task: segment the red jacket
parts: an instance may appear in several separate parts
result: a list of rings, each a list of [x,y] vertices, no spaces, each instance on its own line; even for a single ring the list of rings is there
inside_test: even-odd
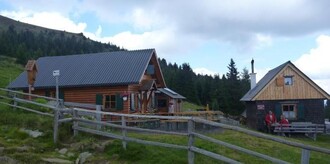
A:
[[[277,122],[276,117],[273,112],[270,116],[270,114],[267,114],[265,120],[267,125],[270,125]]]
[[[289,121],[286,119],[281,119],[279,123],[282,124],[289,124]]]

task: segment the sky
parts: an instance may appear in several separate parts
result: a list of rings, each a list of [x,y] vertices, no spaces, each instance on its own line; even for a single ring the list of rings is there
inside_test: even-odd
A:
[[[330,0],[312,0],[226,0],[138,0],[55,0],[0,0],[0,15],[24,22],[53,29],[77,33],[82,33],[88,38],[106,43],[112,43],[129,50],[155,48],[158,56],[165,59],[169,62],[179,64],[188,63],[196,73],[213,75],[217,74],[221,76],[227,72],[230,59],[234,60],[240,73],[245,68],[251,71],[250,62],[253,57],[258,81],[270,70],[290,60],[292,62],[323,89],[330,94]]]

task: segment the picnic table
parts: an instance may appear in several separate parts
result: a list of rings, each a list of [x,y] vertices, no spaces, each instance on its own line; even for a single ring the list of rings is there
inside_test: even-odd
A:
[[[293,122],[290,124],[282,124],[276,123],[272,125],[274,128],[274,132],[280,135],[285,136],[285,134],[288,134],[290,136],[294,133],[300,133],[304,134],[308,137],[312,138],[315,142],[318,133],[324,133],[324,127],[326,127],[322,124],[314,124],[310,122]]]

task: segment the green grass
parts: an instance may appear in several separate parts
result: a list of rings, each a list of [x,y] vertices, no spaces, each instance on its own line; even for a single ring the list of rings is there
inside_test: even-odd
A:
[[[299,163],[300,161],[301,149],[271,141],[255,137],[242,133],[234,131],[228,130],[223,131],[225,132],[218,132],[207,134],[210,137],[248,149],[290,162],[291,163]],[[269,162],[240,152],[199,139],[195,139],[195,144],[196,146],[222,155],[236,160],[245,163],[271,163]],[[187,145],[188,141],[186,137],[163,135],[152,135],[132,133],[128,136],[142,139],[169,143],[183,145]],[[173,161],[178,160],[187,161],[187,151],[182,150],[178,150],[174,153],[170,153],[174,150],[165,148],[163,150],[153,146],[148,146],[140,145],[141,149],[147,150],[150,149],[150,154],[165,154],[167,158],[162,163],[168,161],[166,160]],[[314,141],[308,138],[289,138],[287,139],[306,144],[317,146],[324,145],[320,147],[330,148],[330,135],[319,135],[317,141]],[[311,159],[311,163],[330,163],[330,155],[326,155],[321,153],[312,152]],[[196,155],[195,163],[218,163],[218,161],[214,160],[203,155]],[[153,162],[146,159],[141,159],[141,163],[147,162],[145,163]],[[166,155],[167,153],[172,155]],[[154,155],[155,158],[157,155]]]
[[[185,101],[183,101],[182,110],[183,111],[196,111],[198,109],[204,109],[207,107],[203,106],[201,106]]]
[[[6,87],[9,83],[9,82],[14,80],[18,75],[24,71],[24,70],[23,66],[16,64],[14,59],[6,57],[0,56],[0,88],[2,88]]]
[[[52,138],[52,119],[47,117],[12,109],[6,106],[0,105],[0,141],[0,147],[6,147],[5,155],[16,159],[23,163],[37,163],[41,162],[41,158],[48,157],[52,157],[63,158],[55,151],[55,148],[61,148],[76,143],[84,145],[77,150],[69,150],[75,153],[75,156],[70,158],[66,157],[65,159],[73,161],[82,152],[87,151],[93,153],[93,157],[89,159],[89,163],[100,163],[103,161],[111,161],[117,163],[187,163],[187,151],[140,144],[128,142],[127,150],[122,149],[121,140],[115,140],[105,148],[104,152],[98,152],[91,145],[106,139],[105,138],[80,132],[78,136],[74,138],[70,127],[70,123],[60,125],[60,131],[59,144],[54,144]],[[287,161],[291,163],[300,163],[301,149],[271,141],[254,137],[246,134],[229,130],[224,131],[208,133],[206,135],[226,142]],[[222,155],[244,163],[271,163],[264,160],[205,141],[195,138],[195,144],[196,146]],[[130,132],[127,136],[146,140],[155,141],[181,145],[187,145],[188,139],[184,136],[177,136],[136,133]],[[317,141],[303,137],[284,138],[286,139],[302,143],[326,148],[330,148],[330,135],[318,135]],[[321,153],[311,152],[311,163],[330,163],[330,155],[326,155]],[[38,129],[44,133],[44,136],[37,138],[31,138],[18,130],[23,127],[30,129]],[[212,159],[200,154],[196,154],[195,163],[219,163],[219,161]],[[16,152],[16,147],[23,146],[34,147],[27,152]],[[121,131],[112,131],[120,135]]]

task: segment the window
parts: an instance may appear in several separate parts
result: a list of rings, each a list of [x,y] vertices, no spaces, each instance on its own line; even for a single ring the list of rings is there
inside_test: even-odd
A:
[[[116,95],[105,95],[105,99],[104,106],[105,109],[115,109],[116,107]]]
[[[151,75],[152,75],[156,72],[155,71],[154,65],[148,65],[146,72],[146,74]]]
[[[165,99],[158,99],[158,103],[157,101],[158,107],[167,107],[167,100]]]
[[[294,104],[284,104],[286,105],[282,105],[282,113],[287,119],[292,120],[297,118],[296,105]]]
[[[293,85],[293,76],[285,76],[284,81],[285,85]]]

